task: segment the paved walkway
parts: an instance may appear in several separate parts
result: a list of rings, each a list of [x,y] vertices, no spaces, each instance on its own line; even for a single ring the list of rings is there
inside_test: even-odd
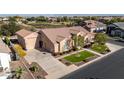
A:
[[[68,67],[62,63],[60,62],[49,53],[45,52],[42,52],[35,49],[32,50],[28,51],[27,52],[27,56],[26,54],[25,59],[29,62],[36,62],[49,74],[45,77],[48,78],[52,78],[50,79],[59,78],[73,71],[77,68],[75,65],[72,65]]]

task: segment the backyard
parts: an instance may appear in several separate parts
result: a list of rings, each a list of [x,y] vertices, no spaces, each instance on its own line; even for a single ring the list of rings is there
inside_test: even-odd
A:
[[[83,61],[91,57],[96,56],[94,54],[90,52],[85,50],[86,51],[82,51],[78,53],[74,54],[73,54],[69,56],[64,57],[64,59],[72,63],[75,63]]]

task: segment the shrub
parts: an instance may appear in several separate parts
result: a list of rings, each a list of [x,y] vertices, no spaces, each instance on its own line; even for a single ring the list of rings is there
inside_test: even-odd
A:
[[[16,44],[17,45],[14,45],[15,50],[20,57],[24,57],[26,54],[26,53],[22,48],[20,45]]]
[[[34,72],[38,71],[38,67],[34,65],[35,66],[30,67],[29,70],[33,72]]]

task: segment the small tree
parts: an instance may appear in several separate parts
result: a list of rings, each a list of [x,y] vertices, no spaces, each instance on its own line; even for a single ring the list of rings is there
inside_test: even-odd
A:
[[[76,34],[74,34],[73,33],[72,38],[74,42],[74,48],[77,48],[78,42],[77,43],[78,39],[78,38]]]
[[[9,47],[10,45],[10,39],[7,37],[5,37],[5,42]]]
[[[80,35],[78,37],[78,46],[83,47],[84,45],[84,37]]]
[[[108,38],[106,34],[102,33],[97,33],[94,40],[95,40],[96,43],[101,44],[105,44],[107,40],[107,38]]]

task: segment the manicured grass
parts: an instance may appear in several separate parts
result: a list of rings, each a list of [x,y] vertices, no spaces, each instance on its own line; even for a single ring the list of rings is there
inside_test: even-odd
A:
[[[108,49],[109,48],[105,45],[95,44],[93,44],[91,48],[93,48],[91,49],[99,53],[105,53]]]
[[[94,54],[88,51],[83,51],[75,54],[73,54],[69,56],[64,57],[64,59],[73,63],[78,62],[80,62],[87,59],[88,58],[94,56]]]

